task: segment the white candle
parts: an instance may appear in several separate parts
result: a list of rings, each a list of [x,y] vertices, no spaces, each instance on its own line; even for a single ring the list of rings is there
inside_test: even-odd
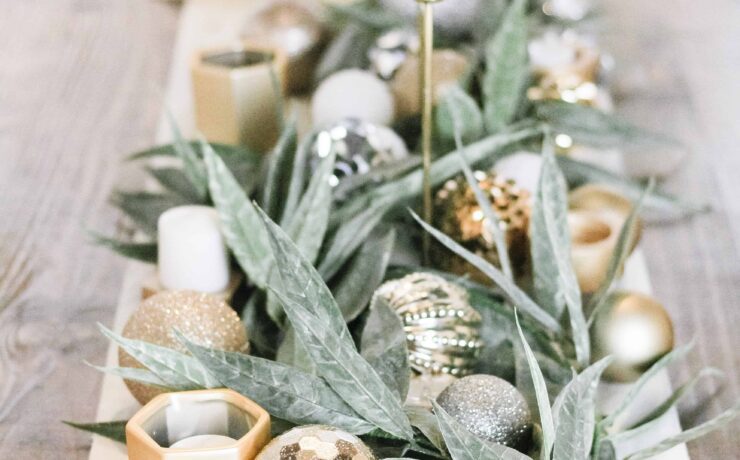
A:
[[[158,222],[158,252],[159,280],[163,287],[170,290],[192,290],[211,293],[223,291],[229,283],[229,261],[227,249],[221,233],[218,214],[214,208],[206,206],[181,206],[167,210],[161,215]]]
[[[226,447],[232,445],[236,440],[228,436],[216,435],[197,435],[191,437],[185,438],[176,442],[170,446],[170,448],[179,449],[200,449],[211,448]]]

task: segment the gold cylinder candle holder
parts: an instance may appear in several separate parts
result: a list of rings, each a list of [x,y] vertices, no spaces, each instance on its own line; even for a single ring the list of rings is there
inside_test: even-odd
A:
[[[126,437],[129,460],[253,460],[270,439],[270,415],[254,402],[231,390],[217,389],[163,394],[153,399],[135,414],[126,425]]]
[[[280,95],[285,79],[286,59],[279,49],[253,46],[242,44],[231,48],[203,51],[196,54],[192,66],[192,73],[196,126],[208,141],[243,146],[259,152],[265,152],[272,148],[278,139],[280,128]]]

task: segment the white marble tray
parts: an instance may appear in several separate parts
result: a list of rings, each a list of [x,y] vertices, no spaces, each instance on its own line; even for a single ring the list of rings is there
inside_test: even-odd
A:
[[[179,31],[170,72],[166,103],[186,135],[194,133],[191,86],[188,62],[194,50],[205,47],[220,46],[238,39],[240,29],[247,21],[249,15],[270,0],[187,0],[183,6],[180,21]],[[119,377],[105,375],[96,420],[102,421],[128,419],[139,407]],[[127,267],[116,312],[113,329],[120,332],[129,316],[140,302],[140,285],[153,268],[146,264],[131,262]],[[670,395],[671,387],[667,373],[662,373],[652,381],[643,393],[644,397],[634,405],[636,409],[627,415],[630,419],[646,413]],[[662,424],[642,438],[635,440],[628,445],[617,446],[620,457],[681,430],[676,410],[672,410],[662,418]],[[650,284],[643,256],[639,248],[629,260],[623,281],[623,287],[650,294]],[[94,436],[89,460],[125,460],[127,456],[124,445],[99,436]],[[603,406],[608,407],[616,402],[629,386],[623,385],[609,385],[605,387]],[[686,460],[690,457],[683,444],[655,458],[662,460]],[[156,142],[163,143],[170,141],[168,124],[161,120]],[[117,366],[117,348],[111,344],[107,351],[106,366]]]

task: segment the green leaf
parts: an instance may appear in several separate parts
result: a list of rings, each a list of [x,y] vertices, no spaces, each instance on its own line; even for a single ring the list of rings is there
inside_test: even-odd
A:
[[[301,342],[297,339],[293,328],[289,326],[285,330],[283,341],[278,349],[275,360],[279,362],[293,366],[305,372],[315,375],[317,374],[316,367]]]
[[[498,269],[480,257],[472,253],[450,238],[424,221],[412,211],[410,211],[412,215],[423,228],[445,246],[468,261],[492,280],[501,288],[512,303],[547,329],[554,332],[561,332],[561,327],[557,321],[527,296],[513,281],[509,279]]]
[[[208,388],[216,388],[220,386],[220,382],[212,377],[208,372],[195,358],[168,348],[137,340],[129,339],[117,334],[101,325],[98,326],[104,335],[117,344],[141,364],[147,368],[169,388],[179,391]]]
[[[280,291],[273,290],[280,300],[297,336],[316,365],[318,372],[336,392],[364,418],[390,434],[408,440],[413,439],[413,432],[399,402],[373,369],[357,352],[341,313],[320,275],[309,263],[281,229],[265,215],[261,213],[270,241],[282,281],[282,286],[277,287]]]
[[[522,331],[518,317],[515,317],[517,327],[530,372],[533,383],[540,416],[540,424],[542,428],[542,439],[541,458],[549,460],[556,437],[552,412],[550,406],[548,391],[544,378],[536,359]]]
[[[269,216],[275,220],[280,220],[282,213],[284,202],[287,196],[287,188],[290,181],[290,173],[296,153],[297,145],[297,139],[296,122],[294,118],[288,122],[283,130],[279,139],[270,156],[267,175],[262,195],[262,207]]]
[[[441,432],[435,416],[430,410],[424,407],[412,406],[406,406],[405,411],[412,425],[420,431],[427,439],[431,444],[441,452],[445,452],[445,443],[444,438]]]
[[[487,46],[486,53],[487,68],[483,81],[485,123],[490,134],[499,131],[514,118],[517,111],[528,75],[527,60],[527,41],[526,0],[514,0],[506,11],[505,16],[499,29]]]
[[[201,160],[193,147],[187,142],[183,138],[179,128],[171,113],[167,110],[168,120],[169,120],[174,141],[173,145],[176,156],[182,161],[183,167],[183,171],[193,186],[197,194],[200,199],[205,199],[208,191],[208,180],[206,170]]]
[[[740,401],[731,408],[725,411],[713,419],[706,422],[672,437],[666,439],[654,446],[637,452],[627,457],[627,460],[642,460],[651,458],[670,449],[675,446],[681,444],[686,443],[699,438],[715,430],[727,427],[729,423],[740,415]]]
[[[531,460],[529,457],[511,448],[498,444],[487,442],[479,438],[469,431],[443,409],[436,401],[432,402],[439,426],[447,447],[453,460]]]
[[[436,109],[435,116],[437,134],[442,138],[446,140],[455,140],[457,131],[459,130],[459,135],[462,141],[467,142],[471,142],[479,139],[483,133],[483,117],[477,104],[474,99],[463,90],[459,85],[455,84],[445,88],[443,97]]]
[[[108,248],[125,257],[139,261],[153,264],[157,262],[158,253],[157,248],[157,243],[144,243],[124,242],[111,238],[106,237],[93,232],[89,232],[95,244]]]
[[[641,183],[618,175],[599,167],[572,159],[562,155],[558,155],[558,162],[569,183],[573,185],[578,185],[589,182],[598,183],[611,186],[633,200],[638,200],[646,188]],[[656,191],[645,197],[644,207],[656,212],[667,218],[676,218],[709,211],[710,207],[706,205],[698,205],[685,202],[671,195],[660,191]]]
[[[111,204],[119,209],[130,218],[137,227],[149,236],[156,236],[158,220],[160,215],[167,210],[174,207],[185,205],[190,203],[177,195],[166,193],[140,192],[127,192],[117,191],[112,194],[110,200]]]
[[[210,192],[215,205],[219,213],[224,237],[240,265],[251,281],[261,288],[265,287],[272,260],[266,231],[255,208],[224,163],[207,144],[204,148],[204,158],[208,171]]]
[[[356,319],[365,309],[371,300],[376,289],[383,281],[395,242],[395,230],[389,230],[382,238],[372,238],[366,241],[345,268],[342,275],[333,290],[334,297],[346,322]]]
[[[375,370],[386,385],[397,395],[399,402],[403,403],[406,399],[408,393],[411,370],[410,369],[406,336],[401,319],[384,298],[376,297],[371,306],[361,337],[361,355]]]
[[[626,410],[635,399],[645,385],[662,370],[672,363],[684,357],[694,346],[693,342],[678,348],[667,354],[652,366],[633,384],[616,409],[599,423],[599,427],[604,431],[613,424],[616,419]]]
[[[555,131],[567,134],[580,144],[585,144],[603,147],[621,147],[628,145],[651,143],[670,144],[681,146],[677,141],[666,136],[646,131],[630,123],[595,108],[561,101],[541,101],[536,106],[537,117],[551,125]]]
[[[605,278],[599,288],[592,296],[586,309],[589,313],[588,326],[590,327],[597,316],[605,305],[608,294],[611,287],[619,273],[621,273],[635,241],[640,210],[641,210],[645,200],[650,194],[654,188],[655,183],[652,178],[647,187],[638,201],[633,207],[628,217],[621,228],[613,253],[611,257]]]
[[[607,357],[587,368],[577,376],[565,387],[557,398],[553,406],[553,414],[555,430],[555,436],[553,454],[553,460],[587,459],[591,450],[595,426],[595,405],[596,393],[601,375],[612,360]]]
[[[158,183],[168,191],[171,192],[192,203],[205,203],[204,197],[199,195],[199,193],[192,184],[181,168],[163,167],[156,168],[149,166],[146,168],[147,172],[157,180]]]
[[[547,135],[543,144],[543,158],[540,179],[532,211],[531,226],[531,246],[535,287],[540,304],[545,305],[555,318],[561,317],[563,305],[567,307],[576,354],[578,362],[584,367],[588,364],[590,355],[590,342],[587,324],[583,312],[580,290],[571,259],[571,248],[567,214],[568,207],[566,186],[565,181],[557,165],[552,145]]]
[[[305,137],[298,146],[293,162],[293,165],[284,206],[282,218],[280,222],[283,222],[294,213],[304,192],[307,180],[307,176],[309,169],[309,157],[316,135],[315,131]]]
[[[185,340],[184,343],[192,354],[215,376],[227,387],[253,400],[274,416],[300,425],[311,424],[324,424],[331,425],[355,434],[362,434],[371,431],[375,426],[363,419],[331,389],[322,378],[303,372],[291,366],[244,354],[206,348]]]
[[[101,372],[116,376],[128,380],[130,380],[142,383],[146,385],[153,386],[169,390],[176,390],[170,387],[153,372],[146,369],[137,368],[115,367],[103,367],[91,365],[92,367]]]
[[[69,426],[80,430],[85,431],[105,437],[121,443],[126,444],[126,438],[125,427],[128,421],[124,420],[119,421],[115,421],[91,423],[83,423],[67,421],[63,421],[63,423]]]
[[[331,215],[331,226],[337,226],[343,224],[358,214],[373,206],[386,205],[390,207],[396,206],[421,194],[422,189],[423,173],[422,169],[418,169],[398,179],[376,187],[368,192],[351,199]],[[469,165],[474,165],[482,161],[493,162],[499,157],[503,155],[503,148],[508,146],[542,134],[541,126],[523,128],[513,132],[505,132],[490,136],[480,141],[466,146],[465,151]],[[432,185],[437,186],[462,171],[457,149],[439,158],[432,163],[430,174]]]

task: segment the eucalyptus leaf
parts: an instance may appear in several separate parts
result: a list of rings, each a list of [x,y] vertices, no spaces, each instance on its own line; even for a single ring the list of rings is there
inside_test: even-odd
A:
[[[461,141],[468,142],[479,140],[483,133],[483,118],[480,109],[474,99],[469,95],[458,85],[454,84],[445,88],[441,101],[438,105],[435,113],[436,131],[439,136],[446,140],[455,140],[458,130]],[[460,149],[459,144],[456,148]]]
[[[312,424],[324,424],[331,425],[355,434],[368,433],[374,426],[363,419],[332,390],[323,379],[290,366],[272,361],[243,354],[202,347],[185,340],[185,345],[200,362],[204,366],[227,387],[251,399],[264,408],[272,415],[299,425]]]
[[[404,26],[404,21],[398,15],[381,8],[374,8],[363,2],[356,2],[347,4],[337,3],[333,3],[328,5],[331,12],[342,18],[350,21],[350,24],[361,24],[364,26],[380,30]]]
[[[215,388],[220,386],[220,382],[216,379],[194,358],[183,353],[168,348],[137,340],[129,339],[117,334],[101,325],[98,326],[104,335],[117,344],[126,352],[148,369],[169,388],[179,391],[208,388]]]
[[[550,138],[546,136],[543,146],[543,157],[540,178],[532,211],[531,224],[531,246],[535,287],[539,303],[549,308],[548,312],[556,318],[561,316],[563,305],[567,308],[577,360],[584,367],[588,364],[590,356],[590,342],[587,324],[584,315],[579,284],[572,265],[569,229],[567,219],[568,201],[565,181],[558,167]]]
[[[360,345],[361,355],[375,370],[383,381],[398,397],[399,402],[403,403],[406,399],[409,389],[410,373],[411,375],[406,338],[403,324],[400,317],[390,306],[386,300],[380,297],[376,297],[372,304],[362,333]]]
[[[606,147],[621,147],[625,145],[651,143],[671,144],[681,147],[677,141],[666,136],[646,131],[630,123],[595,108],[561,101],[541,101],[536,106],[537,117],[548,123],[558,132],[565,133],[574,139],[578,143]]]
[[[594,460],[617,460],[616,451],[613,443],[608,440],[602,440],[599,444],[599,450],[594,455]]]
[[[442,408],[436,401],[432,402],[439,426],[447,447],[453,460],[531,460],[529,457],[513,449],[500,444],[496,444],[485,441],[479,438],[469,431]]]
[[[168,191],[171,192],[192,203],[204,203],[205,199],[193,185],[190,180],[180,168],[166,167],[160,167],[156,168],[151,166],[146,168],[147,172],[156,179],[158,183]]]
[[[557,398],[553,406],[553,419],[555,430],[555,435],[553,451],[553,460],[586,459],[591,450],[595,427],[596,391],[602,374],[611,361],[609,357],[603,359],[587,368],[577,376],[565,387]]]
[[[393,180],[421,165],[422,160],[419,155],[412,155],[406,158],[394,161],[389,164],[375,166],[366,172],[343,177],[339,183],[334,189],[334,195],[335,201],[344,201],[354,193],[364,188]]]
[[[284,210],[280,222],[285,223],[289,217],[294,213],[299,204],[301,197],[303,196],[307,181],[307,176],[309,169],[309,157],[315,138],[316,133],[312,132],[303,139],[298,146],[295,155],[286,197],[285,198]]]
[[[487,66],[482,85],[483,86],[485,123],[488,131],[492,133],[499,131],[514,118],[517,111],[528,76],[527,57],[527,43],[526,0],[514,0],[508,8],[497,32],[487,46],[486,53],[486,60]]]
[[[356,23],[349,23],[339,31],[337,35],[331,42],[323,53],[321,58],[318,63],[314,75],[314,81],[319,82],[341,70],[351,68],[363,68],[367,67],[367,51],[375,40],[376,34],[373,30]]]
[[[71,427],[105,437],[121,443],[126,444],[126,437],[125,428],[128,421],[126,420],[121,420],[119,421],[100,422],[92,423],[84,423],[68,421],[63,421],[63,423]]]
[[[168,387],[166,383],[155,374],[147,369],[119,367],[104,367],[91,365],[92,367],[101,372],[123,378],[123,379],[135,381],[147,385],[157,387],[168,390],[174,390],[174,388]]]
[[[284,338],[278,349],[276,357],[276,361],[296,367],[296,368],[313,375],[317,374],[316,366],[311,359],[302,343],[297,339],[292,327],[289,326],[285,331]]]
[[[356,319],[365,309],[377,288],[383,281],[395,242],[395,231],[389,230],[383,237],[370,239],[365,242],[346,266],[341,277],[333,290],[334,297],[346,322]]]
[[[212,148],[228,165],[235,163],[247,162],[255,165],[260,163],[261,159],[261,154],[246,149],[245,147],[220,143],[209,142]],[[174,144],[165,144],[134,153],[126,158],[127,161],[136,161],[160,157],[177,157]],[[196,150],[200,145],[200,141],[189,141],[188,143],[191,149]]]
[[[516,324],[529,368],[534,387],[540,418],[540,424],[542,428],[542,438],[541,458],[549,460],[551,455],[556,438],[552,411],[550,407],[549,397],[547,387],[542,373],[534,355],[526,339],[519,323],[518,317],[516,317]]]
[[[422,227],[446,247],[462,257],[482,272],[497,284],[501,288],[512,303],[535,320],[541,325],[550,331],[558,333],[561,332],[561,327],[557,321],[527,296],[513,281],[509,279],[498,269],[480,257],[472,253],[446,235],[425,222],[417,215],[412,211],[410,211],[412,215]]]
[[[112,194],[110,200],[111,204],[119,209],[130,218],[133,223],[142,231],[149,236],[156,236],[159,216],[168,209],[190,203],[181,197],[170,193],[138,192],[127,192],[117,191]]]
[[[644,192],[645,188],[641,183],[618,175],[599,167],[570,158],[564,155],[558,155],[558,162],[569,183],[574,186],[580,185],[589,182],[598,183],[610,186],[622,193],[632,200],[638,200]],[[660,217],[669,218],[677,218],[708,211],[710,207],[706,205],[699,205],[685,202],[674,196],[656,190],[645,198],[644,205],[646,209],[657,213]]]
[[[430,410],[424,407],[414,406],[406,406],[405,411],[413,427],[417,428],[426,438],[431,444],[441,452],[446,452],[444,437],[441,432],[435,416]]]
[[[167,114],[174,141],[173,144],[175,155],[182,161],[184,173],[190,181],[194,188],[199,198],[203,199],[207,196],[208,186],[207,187],[208,180],[206,170],[201,160],[193,147],[187,142],[183,138],[179,128],[171,113],[167,110]]]
[[[317,367],[317,371],[337,393],[365,419],[393,436],[408,440],[413,439],[413,432],[397,398],[368,363],[357,352],[341,313],[320,275],[301,254],[285,233],[263,213],[261,213],[268,233],[276,262],[282,281],[281,292],[273,291],[281,301],[287,316],[294,328],[296,334]]]
[[[297,145],[297,139],[296,122],[294,118],[287,122],[276,145],[270,155],[266,180],[263,190],[261,206],[270,217],[278,221],[282,214],[282,208],[287,195],[287,188],[290,181],[290,173],[296,153]]]
[[[231,249],[239,264],[252,282],[263,289],[266,285],[272,259],[266,231],[254,206],[224,163],[207,144],[204,150],[204,158],[208,171],[210,193],[220,217],[222,232],[227,243]]]
[[[740,415],[740,402],[737,402],[732,408],[728,409],[713,419],[699,425],[674,436],[668,438],[653,447],[641,450],[627,457],[627,460],[642,460],[651,458],[660,454],[668,450],[677,445],[692,441],[718,429],[726,428],[728,424]]]
[[[157,247],[157,243],[150,242],[144,243],[128,242],[124,242],[111,238],[106,237],[93,232],[89,232],[95,244],[108,248],[125,257],[139,261],[153,264],[157,262],[158,252]]]

